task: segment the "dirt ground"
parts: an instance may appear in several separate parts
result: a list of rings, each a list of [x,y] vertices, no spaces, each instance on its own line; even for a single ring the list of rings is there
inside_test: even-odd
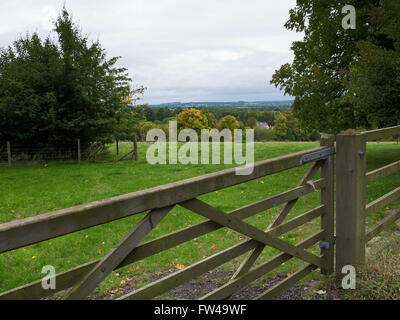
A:
[[[228,273],[217,270],[213,270],[198,277],[193,280],[182,285],[162,295],[159,299],[195,300],[219,287],[232,277],[232,273]],[[273,300],[331,300],[340,299],[339,293],[329,288],[320,289],[322,282],[316,279],[308,282],[304,285],[295,285],[279,295]],[[269,288],[273,286],[287,277],[287,273],[279,273],[274,277],[266,279],[263,283],[257,286],[249,286],[234,294],[230,299],[235,300],[252,300],[264,292]],[[135,290],[136,285],[133,281],[121,287],[114,289],[109,295],[100,297],[93,295],[89,299],[114,299],[119,296],[126,294]],[[167,274],[161,274],[152,280],[157,280]]]

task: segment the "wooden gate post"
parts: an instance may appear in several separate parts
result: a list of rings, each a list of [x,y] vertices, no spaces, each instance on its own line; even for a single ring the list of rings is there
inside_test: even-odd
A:
[[[321,229],[326,231],[323,240],[328,245],[321,248],[321,253],[327,264],[327,268],[320,270],[322,274],[328,275],[334,273],[334,182],[334,166],[335,164],[334,153],[324,160],[321,169],[321,178],[326,179],[326,186],[321,191],[321,202],[325,207],[325,211],[321,218]],[[334,137],[330,135],[324,135],[321,139],[321,146],[332,148],[334,147]]]
[[[362,135],[352,130],[349,130],[341,134],[337,135],[337,157],[336,180],[337,181],[336,194],[336,272],[341,273],[342,267],[346,265],[359,266],[363,265],[365,261],[365,215],[366,201],[365,197],[366,183],[366,142]]]
[[[8,168],[11,168],[12,166],[11,148],[10,143],[11,142],[7,141],[7,148],[8,164]]]

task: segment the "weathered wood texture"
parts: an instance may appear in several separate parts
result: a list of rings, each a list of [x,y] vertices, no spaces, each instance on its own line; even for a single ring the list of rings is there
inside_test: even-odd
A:
[[[317,268],[316,266],[309,264],[304,267],[298,271],[288,277],[268,290],[264,293],[255,298],[257,300],[267,300],[271,299],[275,297],[298,282],[300,280],[309,274]]]
[[[371,240],[375,237],[381,232],[394,223],[398,220],[400,219],[400,208],[397,209],[393,211],[387,216],[374,226],[370,228],[367,230],[365,238],[366,242],[370,241]]]
[[[247,272],[242,275],[235,278],[231,280],[227,283],[202,297],[201,296],[201,300],[220,300],[225,299],[248,285],[252,282],[258,279],[279,266],[293,258],[290,254],[282,253],[277,256]],[[299,249],[306,249],[314,245],[324,237],[324,231],[322,231],[317,234],[312,236],[296,245]]]
[[[188,280],[200,275],[208,271],[217,266],[227,262],[255,248],[258,244],[258,242],[254,240],[248,240],[224,250],[195,264],[159,280],[148,285],[131,293],[125,295],[120,299],[151,299],[188,281]],[[296,228],[302,224],[292,222],[292,220],[286,223],[291,227],[278,229],[272,229],[265,234],[279,236]],[[300,250],[312,245],[310,242],[317,241],[322,237],[322,233],[317,235],[304,242],[304,246],[300,244],[296,248]],[[308,221],[310,221],[311,217],[308,217]],[[318,211],[321,215],[321,210]]]
[[[400,161],[397,161],[393,163],[378,169],[372,171],[367,173],[367,177],[366,182],[367,184],[372,183],[378,180],[379,179],[386,177],[400,171]]]
[[[360,265],[364,264],[365,256],[365,243],[370,240],[393,223],[399,218],[399,213],[397,210],[385,218],[366,232],[365,229],[365,218],[394,201],[400,198],[400,187],[365,205],[365,195],[366,185],[393,174],[400,170],[400,160],[367,173],[366,170],[366,142],[368,141],[384,139],[388,137],[400,134],[400,126],[387,128],[357,133],[351,130],[337,136],[337,197],[336,201],[337,205],[336,216],[337,239],[336,252],[336,268],[339,273],[343,265]],[[328,184],[329,179],[325,178]]]
[[[197,196],[225,188],[302,165],[301,160],[304,155],[326,149],[327,145],[322,144],[322,147],[256,163],[253,174],[246,176],[236,175],[235,168],[109,199],[12,222],[0,225],[0,253],[118,219],[149,210],[147,216],[116,246],[104,257],[69,270],[57,275],[57,291],[67,290],[64,299],[85,299],[105,278],[112,271],[224,227],[237,231],[251,239],[235,245],[127,295],[121,299],[144,299],[153,298],[203,273],[257,248],[268,246],[280,250],[282,254],[253,270],[245,270],[246,281],[239,277],[241,284],[259,277],[260,273],[293,257],[300,258],[315,268],[319,267],[323,270],[331,270],[325,253],[321,258],[304,250],[318,241],[329,239],[331,226],[324,222],[322,231],[297,245],[290,244],[277,237],[299,227],[318,217],[324,217],[330,209],[332,199],[326,192],[331,189],[327,182],[331,183],[331,171],[322,172],[321,178],[315,181],[310,181],[318,170],[328,165],[333,167],[330,156],[320,160],[310,169],[297,187],[274,196],[226,213],[197,199]],[[176,204],[180,205],[211,220],[208,220],[139,245],[140,241],[151,231]],[[0,299],[39,299],[56,292],[42,289],[41,281],[35,282],[0,294]],[[299,197],[320,190],[323,195],[321,205],[284,223],[282,223]],[[265,232],[242,220],[282,204],[286,206]],[[287,286],[304,274],[304,269],[300,274],[296,274],[289,280],[284,282],[281,287]],[[230,287],[229,292],[237,286]]]
[[[336,269],[339,273],[344,265],[363,265],[365,258],[365,200],[366,178],[366,142],[362,135],[350,131],[343,134],[337,135],[337,156],[336,179],[337,186],[336,197],[336,238]]]
[[[123,267],[171,248],[204,235],[208,233],[222,228],[222,226],[209,220],[171,233],[138,246],[126,257],[116,269]],[[234,210],[229,214],[242,220],[264,211],[280,205],[291,200],[314,192],[313,186],[306,185],[282,193],[280,194],[244,207]],[[76,279],[78,279],[96,265],[101,260],[99,259],[74,268],[57,275],[57,287],[61,290],[71,287],[77,283]],[[43,290],[40,282],[34,282],[34,283],[11,290],[5,293],[0,294],[0,299],[14,299],[31,297],[35,299],[43,298],[49,294],[49,290]],[[299,226],[309,221],[303,218],[307,216],[316,216],[322,213],[318,208],[287,222],[293,225],[293,220],[301,220],[300,222],[294,225]],[[325,186],[325,180],[320,179],[313,182],[317,190]],[[285,224],[280,227],[285,229]]]
[[[8,251],[91,227],[109,222],[149,210],[170,206],[180,202],[195,198],[200,195],[229,187],[265,176],[300,166],[300,161],[303,155],[324,149],[321,147],[256,163],[252,175],[236,175],[235,168],[230,169],[153,188],[90,203],[74,207],[14,221],[0,225],[0,253]]]
[[[145,216],[125,238],[116,246],[88,273],[69,291],[65,297],[65,299],[73,300],[84,299],[95,289],[97,285],[105,279],[124,259],[155,226],[172,210],[173,206],[165,208],[153,210]]]
[[[400,187],[399,187],[394,190],[373,201],[366,206],[366,216],[368,216],[372,214],[394,201],[400,198]]]
[[[321,219],[321,229],[325,231],[323,241],[329,244],[329,248],[322,248],[321,251],[322,256],[325,260],[327,265],[326,269],[321,270],[322,274],[328,275],[334,272],[334,232],[335,234],[334,225],[335,221],[334,220],[334,188],[335,184],[334,169],[334,165],[335,159],[334,155],[330,155],[327,159],[323,161],[321,168],[321,178],[325,179],[327,183],[321,192],[321,202],[324,206],[325,209]],[[321,139],[321,146],[327,147],[329,148],[334,147],[334,137],[326,135]]]
[[[384,139],[392,136],[399,135],[400,135],[400,126],[396,126],[392,127],[380,129],[368,131],[362,133],[362,137],[366,140],[364,141],[370,141]]]
[[[259,244],[248,256],[242,263],[232,277],[234,279],[246,273],[253,266],[257,259],[265,248],[265,244]],[[281,224],[287,216],[291,210],[297,202],[300,197],[298,197],[287,202],[274,219],[272,223],[267,227],[266,231],[267,231]],[[300,182],[298,186],[302,187],[307,184],[307,182],[312,179],[321,167],[321,162],[315,162],[310,168]],[[308,185],[312,187],[312,184],[308,184]]]
[[[238,219],[234,218],[215,208],[210,206],[203,202],[197,199],[194,199],[178,204],[194,212],[204,216],[220,224],[245,235],[259,242],[260,243],[290,254],[293,256],[320,267],[325,267],[325,261],[318,257],[304,250],[301,250],[290,244],[278,238],[274,237],[251,225]]]

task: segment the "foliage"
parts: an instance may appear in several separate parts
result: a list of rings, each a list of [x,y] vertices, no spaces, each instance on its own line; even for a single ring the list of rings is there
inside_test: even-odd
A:
[[[217,127],[219,130],[228,129],[232,132],[236,129],[238,129],[240,128],[240,124],[239,123],[235,117],[231,115],[228,115],[223,118],[218,122]]]
[[[298,119],[294,117],[293,113],[289,111],[284,112],[280,112],[277,117],[275,121],[275,126],[274,128],[275,134],[278,140],[299,141],[304,141],[309,140],[309,134],[304,130],[302,128]]]
[[[259,121],[265,122],[269,125],[267,126],[273,127],[274,125],[277,113],[274,111],[263,111],[259,117]]]
[[[248,125],[251,129],[252,128],[256,127],[257,123],[257,118],[255,117],[249,117],[246,123],[247,127]]]
[[[270,129],[257,126],[257,127],[254,128],[254,137],[255,141],[273,141],[277,139],[276,136],[275,131],[274,129]]]
[[[208,121],[207,116],[200,111],[200,110],[195,109],[191,108],[193,109],[186,109],[179,113],[176,117],[178,128],[178,130],[186,129],[187,128],[195,130],[199,135],[201,131],[201,129],[206,129],[210,128],[209,125]]]
[[[349,98],[354,105],[354,110],[356,117],[360,119],[361,125],[365,127],[384,127],[398,125],[400,122],[400,113],[399,109],[400,101],[400,17],[400,1],[390,0],[392,1],[383,1],[380,7],[373,8],[369,14],[369,20],[374,22],[373,26],[370,30],[370,36],[367,40],[361,41],[357,44],[359,55],[355,61],[351,64],[348,85],[350,91]]]
[[[141,113],[143,106],[142,105],[136,106],[136,104],[140,99],[140,95],[142,95],[145,89],[144,87],[140,87],[134,90],[131,89],[131,96],[121,101],[120,107],[115,116],[116,122],[114,133],[115,139],[120,140],[132,140],[138,136],[140,141],[141,135],[140,126],[139,122],[145,120],[143,111]]]
[[[294,61],[284,65],[275,73],[271,82],[276,86],[284,89],[285,93],[296,97],[292,109],[304,127],[329,132],[336,132],[349,127],[367,126],[365,127],[386,126],[398,121],[399,109],[394,104],[390,110],[389,103],[398,102],[398,54],[398,40],[399,20],[398,15],[399,5],[397,0],[380,1],[376,0],[298,0],[295,8],[290,11],[290,18],[285,25],[286,29],[304,32],[304,39],[293,43]],[[354,5],[357,10],[357,28],[345,30],[342,26],[342,8],[346,5]],[[395,119],[390,120],[386,115],[393,111]],[[373,49],[381,51],[380,55],[374,56]]]
[[[207,108],[203,108],[200,110],[202,115],[207,118],[208,126],[211,128],[215,128],[217,122],[215,117],[213,113]]]
[[[10,46],[0,51],[0,140],[11,140],[34,144],[39,143],[69,141],[80,138],[83,146],[95,140],[106,140],[112,137],[116,123],[116,115],[123,106],[121,102],[132,94],[129,86],[130,80],[126,69],[115,67],[119,57],[107,59],[105,50],[98,41],[90,43],[88,37],[83,35],[78,27],[72,20],[68,12],[64,8],[55,23],[56,42],[50,36],[42,41],[36,33],[17,40]]]

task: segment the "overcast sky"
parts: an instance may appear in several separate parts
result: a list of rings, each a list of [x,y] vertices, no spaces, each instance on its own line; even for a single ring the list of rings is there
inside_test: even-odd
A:
[[[290,8],[294,7],[296,0],[217,0],[66,0],[66,8],[79,23],[84,33],[92,39],[99,38],[101,43],[107,50],[108,56],[121,56],[120,65],[127,67],[135,84],[142,84],[148,88],[144,96],[145,102],[153,104],[167,102],[262,100],[283,100],[291,99],[269,84],[274,71],[283,64],[292,60],[290,49],[292,41],[301,40],[301,35],[286,30],[283,25],[287,21]],[[64,0],[1,0],[0,21],[0,47],[7,46],[14,40],[28,31],[35,31],[44,36],[51,32],[51,22],[63,8]]]

